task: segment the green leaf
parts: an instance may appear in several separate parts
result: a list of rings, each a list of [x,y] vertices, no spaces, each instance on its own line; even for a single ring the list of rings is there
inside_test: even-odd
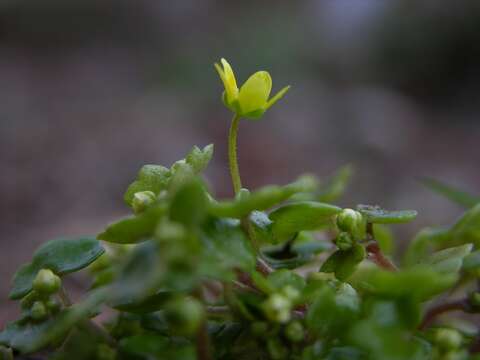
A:
[[[149,313],[159,310],[175,295],[175,292],[169,291],[160,291],[152,295],[142,298],[141,296],[139,300],[135,300],[131,298],[127,298],[119,299],[115,302],[110,302],[109,305],[117,310],[124,312],[136,313],[140,314]]]
[[[39,270],[46,268],[51,270],[58,275],[62,275],[83,269],[97,259],[105,251],[98,240],[86,237],[71,239],[60,239],[52,240],[44,244],[34,253],[32,262],[24,265],[18,270],[14,277],[12,290],[8,296],[12,299],[18,299],[26,295],[31,291],[33,281]]]
[[[301,276],[289,270],[285,269],[281,269],[273,272],[268,275],[267,279],[269,282],[275,289],[280,290],[286,286],[290,286],[296,289],[301,292],[306,284],[305,279]]]
[[[103,240],[109,242],[121,244],[132,244],[144,241],[152,236],[160,219],[165,213],[165,208],[157,206],[156,207],[152,207],[141,213],[135,216],[130,216],[123,219],[108,226],[104,232],[100,233],[97,237],[99,240]]]
[[[383,253],[388,255],[393,253],[394,251],[395,244],[392,231],[386,225],[380,224],[374,224],[373,227],[375,237]]]
[[[471,253],[465,257],[463,261],[462,268],[466,271],[475,271],[479,269],[480,269],[480,250],[478,250]]]
[[[212,218],[207,222],[201,235],[203,247],[203,263],[198,271],[205,276],[221,280],[232,280],[234,276],[234,270],[239,269],[250,272],[255,268],[256,260],[251,246],[240,226],[239,222],[229,219],[218,219]]]
[[[331,205],[323,203],[310,201],[304,201],[287,204],[275,210],[269,214],[269,218],[273,221],[272,229],[275,241],[280,242],[284,240],[288,240],[301,230],[314,230],[330,223],[333,215],[338,214],[341,210],[341,208]]]
[[[376,268],[368,271],[363,274],[363,279],[360,284],[364,290],[379,296],[393,298],[409,297],[422,301],[427,300],[451,287],[456,281],[458,277],[456,273],[450,273],[446,274],[437,271],[431,267],[419,265],[405,270],[394,272]]]
[[[159,359],[191,360],[195,360],[196,356],[194,347],[186,341],[171,339],[161,335],[145,333],[145,334],[136,335],[122,339],[119,344],[120,350],[127,358],[133,357],[147,360],[152,358]]]
[[[285,186],[266,186],[252,193],[248,196],[243,197],[234,200],[217,202],[213,200],[210,204],[209,210],[210,214],[220,217],[241,218],[245,217],[251,212],[255,210],[266,210],[286,200],[296,193],[310,190],[313,184],[311,177],[300,177],[297,181]]]
[[[344,281],[353,274],[358,264],[365,259],[366,253],[364,247],[356,243],[352,248],[346,251],[337,250],[325,261],[320,269],[321,272],[331,273],[332,271],[335,275],[339,280]]]
[[[460,246],[444,249],[434,253],[429,257],[425,264],[428,265],[437,272],[449,274],[454,273],[458,273],[462,266],[464,258],[471,252],[473,245],[471,244],[466,244]]]
[[[262,248],[265,259],[273,269],[294,269],[310,262],[317,254],[332,248],[331,243],[321,241],[311,240],[307,242],[298,242],[298,236],[296,241],[293,245],[289,252],[285,255],[284,245],[278,245]],[[303,235],[302,231],[299,236]]]
[[[361,212],[366,217],[368,222],[372,223],[383,224],[405,223],[414,219],[417,215],[417,211],[413,210],[389,211],[383,209],[377,206],[363,205],[358,205],[357,210]]]
[[[118,275],[113,283],[109,287],[109,304],[117,305],[139,303],[146,301],[148,297],[156,294],[164,275],[162,263],[160,257],[158,244],[153,241],[147,241],[137,245],[125,260],[125,261],[119,264]]]
[[[480,202],[480,197],[472,195],[451,186],[435,179],[426,177],[419,180],[427,187],[437,193],[456,203],[461,206],[466,208],[470,208],[474,206]]]
[[[403,261],[406,266],[413,266],[419,263],[424,259],[427,258],[428,254],[437,246],[445,242],[449,238],[449,234],[448,230],[442,229],[430,228],[426,228],[418,233],[414,239],[409,244],[405,253]]]
[[[24,354],[35,352],[45,347],[63,337],[71,329],[77,325],[81,325],[83,320],[88,318],[92,311],[104,301],[107,293],[106,289],[102,289],[90,294],[87,299],[64,310],[45,321],[40,323],[24,323],[16,322],[8,324],[4,331],[0,335],[0,343],[11,347],[19,351]]]
[[[186,162],[191,165],[195,173],[197,174],[201,172],[206,168],[210,161],[213,155],[214,148],[214,144],[210,144],[201,149],[196,146],[194,146],[190,152],[186,157]]]
[[[151,191],[158,195],[160,191],[166,188],[169,181],[171,175],[170,170],[162,166],[158,165],[144,165],[140,170],[135,181],[130,185],[124,195],[124,199],[127,204],[131,206],[134,194],[138,192],[145,191]]]
[[[195,179],[190,182],[182,186],[175,194],[170,207],[170,219],[174,221],[182,224],[188,227],[192,227],[201,223],[206,216],[207,206],[207,197],[202,183],[199,179]]]
[[[318,195],[317,200],[323,202],[332,202],[338,200],[343,194],[350,181],[353,174],[353,167],[350,165],[346,165],[339,169],[331,178],[320,190]]]
[[[480,204],[478,204],[472,208],[465,213],[450,230],[450,241],[452,245],[458,245],[468,243],[473,243],[478,248],[480,244]]]
[[[360,307],[359,299],[357,293],[349,284],[343,283],[336,290],[325,284],[318,289],[314,301],[309,307],[306,319],[306,323],[309,329],[320,336],[324,335],[331,336],[340,337],[344,335],[344,331],[350,324],[356,320]]]
[[[273,238],[272,225],[273,223],[265,212],[259,211],[252,211],[249,217],[250,222],[254,230],[256,239],[261,243],[273,243]]]

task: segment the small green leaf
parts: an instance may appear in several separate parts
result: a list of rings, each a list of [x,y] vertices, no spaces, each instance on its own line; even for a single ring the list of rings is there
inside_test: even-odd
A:
[[[366,253],[364,247],[356,243],[350,250],[344,251],[339,250],[335,252],[325,261],[320,269],[321,272],[331,273],[332,271],[335,275],[339,280],[344,281],[352,275],[356,268],[359,263],[365,259]]]
[[[469,194],[463,191],[453,187],[440,181],[428,177],[420,179],[420,180],[425,186],[437,193],[441,195],[463,207],[467,208],[471,208],[480,202],[480,197]]]
[[[480,204],[478,204],[472,208],[465,213],[450,230],[450,241],[452,245],[458,245],[468,243],[473,243],[478,248],[480,244]]]
[[[117,310],[124,312],[137,313],[139,314],[150,313],[161,309],[165,304],[168,301],[173,297],[175,293],[171,291],[159,291],[159,292],[141,299],[137,300],[123,298],[122,301],[117,300],[117,302],[110,302],[109,305]]]
[[[34,278],[41,269],[49,269],[59,276],[80,270],[92,263],[96,259],[105,251],[98,240],[91,238],[83,237],[85,238],[67,239],[60,239],[52,240],[44,244],[34,253],[32,262],[24,265],[18,270],[14,277],[12,290],[9,295],[11,299],[18,299],[24,296],[31,291]]]
[[[186,157],[186,162],[191,165],[195,173],[198,174],[202,172],[206,168],[210,161],[213,155],[214,148],[214,144],[210,144],[201,149],[196,146],[194,146],[190,152]]]
[[[373,227],[375,237],[383,253],[388,255],[393,253],[394,251],[395,244],[392,231],[386,225],[380,224],[374,224]]]
[[[199,179],[195,179],[190,182],[185,184],[176,192],[174,197],[172,200],[170,208],[170,218],[171,220],[182,224],[188,227],[192,227],[201,223],[205,219],[207,208],[207,197],[202,183]]]
[[[227,219],[218,219],[212,218],[207,222],[201,235],[203,247],[203,261],[202,266],[198,271],[204,275],[213,278],[222,280],[227,279],[231,280],[234,275],[233,270],[239,269],[250,272],[255,268],[256,261],[250,244],[240,226],[239,222]]]
[[[318,195],[317,200],[323,202],[332,202],[338,200],[342,196],[346,189],[350,181],[353,174],[353,167],[350,165],[346,165],[339,169],[320,190]]]
[[[213,200],[210,204],[209,210],[210,214],[220,217],[241,218],[245,217],[251,212],[255,210],[266,210],[286,200],[296,193],[310,190],[313,184],[313,180],[309,177],[300,177],[297,181],[285,186],[267,186],[253,192],[248,196],[243,197],[234,200],[217,202]]]
[[[294,288],[299,291],[302,291],[306,284],[305,279],[301,276],[289,270],[285,269],[281,269],[273,272],[268,275],[267,279],[269,282],[275,289],[280,290],[286,286],[290,286]]]
[[[436,271],[442,273],[457,273],[461,268],[463,263],[463,259],[471,252],[473,245],[471,244],[467,244],[459,246],[445,249],[436,252],[431,255],[425,263],[425,264],[430,266]]]
[[[480,250],[478,250],[471,253],[465,257],[463,261],[462,268],[466,271],[475,271],[479,269],[480,269]]]
[[[418,233],[408,246],[404,256],[404,264],[407,266],[413,266],[419,263],[424,259],[427,258],[428,254],[437,246],[445,242],[449,238],[449,234],[448,230],[443,229],[431,228],[426,228]]]
[[[416,266],[405,270],[394,272],[376,268],[365,272],[361,285],[365,290],[379,296],[394,298],[410,297],[422,301],[427,300],[451,287],[456,281],[458,277],[456,273],[440,273],[433,268],[425,265],[423,266]]]
[[[150,334],[146,333],[144,334],[136,335],[122,339],[119,344],[119,348],[126,358],[152,359],[152,357],[156,359],[194,360],[196,359],[195,349],[192,345],[186,342],[176,342],[162,335]]]
[[[97,237],[99,240],[103,240],[109,242],[121,244],[132,244],[144,241],[153,235],[157,225],[162,216],[165,214],[165,208],[157,206],[156,207],[152,207],[141,213],[135,216],[130,216],[112,224],[107,227],[104,232],[100,233]]]
[[[156,195],[158,195],[160,191],[166,188],[169,181],[171,175],[170,170],[162,166],[158,165],[144,165],[138,173],[137,178],[128,188],[124,195],[124,199],[127,204],[131,205],[135,193],[145,191],[152,191]]]
[[[287,204],[275,210],[269,214],[269,218],[273,221],[272,230],[276,242],[287,240],[293,236],[298,232],[304,230],[315,230],[322,226],[329,224],[332,216],[340,212],[341,208],[331,205],[323,203],[310,201],[304,201]]]
[[[317,254],[331,249],[332,247],[331,243],[313,240],[313,239],[307,242],[299,242],[298,237],[302,236],[303,232],[297,237],[297,241],[293,245],[287,255],[285,252],[284,245],[269,246],[262,249],[265,259],[269,264],[269,265],[275,269],[293,269],[301,266],[313,260],[313,259]]]
[[[357,210],[361,212],[366,217],[368,222],[380,224],[384,224],[405,223],[410,221],[414,219],[417,215],[417,211],[413,210],[389,211],[383,209],[377,206],[363,205],[358,205]]]

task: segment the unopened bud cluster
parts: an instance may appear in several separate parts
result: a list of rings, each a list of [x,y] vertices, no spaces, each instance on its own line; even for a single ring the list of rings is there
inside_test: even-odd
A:
[[[337,226],[340,231],[335,241],[336,244],[339,249],[344,251],[350,249],[356,241],[361,240],[364,232],[365,225],[363,217],[361,213],[352,209],[347,208],[342,211],[337,217],[336,222]]]
[[[27,318],[37,322],[45,320],[48,316],[56,313],[60,310],[61,306],[58,300],[53,297],[61,288],[61,279],[49,269],[42,269],[37,274],[32,285],[32,291],[22,299],[21,304],[22,309],[27,312]]]

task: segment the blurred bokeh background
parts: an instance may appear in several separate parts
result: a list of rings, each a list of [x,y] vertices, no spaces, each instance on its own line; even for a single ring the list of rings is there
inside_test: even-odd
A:
[[[181,0],[177,1],[51,0],[36,1],[4,0],[0,5],[0,326],[18,312],[7,299],[10,278],[18,266],[29,260],[34,249],[49,238],[98,233],[104,224],[127,211],[121,196],[143,163],[169,164],[185,155],[192,146],[215,143],[216,152],[207,173],[219,196],[231,195],[227,166],[226,141],[230,115],[220,102],[221,84],[211,64],[224,56],[232,63],[241,84],[251,72],[262,69],[271,71],[275,91],[291,83],[291,91],[259,123],[243,121],[239,135],[240,167],[245,185],[251,189],[272,182],[282,184],[307,171],[325,177],[349,162],[356,168],[355,178],[341,205],[371,203],[394,209],[413,208],[421,212],[414,224],[399,233],[403,242],[420,226],[450,224],[462,210],[428,191],[416,179],[420,176],[431,176],[475,193],[480,193],[480,1],[349,0],[259,1]]]

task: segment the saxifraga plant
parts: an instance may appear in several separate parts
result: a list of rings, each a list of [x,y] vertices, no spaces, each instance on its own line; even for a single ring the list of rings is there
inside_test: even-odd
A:
[[[417,214],[414,210],[386,211],[377,206],[360,205],[345,209],[332,205],[342,193],[351,175],[350,167],[343,168],[326,183],[305,175],[285,186],[267,186],[251,192],[243,187],[237,162],[236,140],[239,122],[243,119],[257,120],[288,91],[288,86],[269,100],[272,83],[270,75],[264,71],[256,72],[238,89],[233,71],[224,59],[215,66],[224,85],[223,102],[233,113],[229,138],[229,162],[235,197],[227,200],[216,200],[200,176],[213,155],[213,146],[194,147],[186,157],[170,166],[145,165],[123,196],[134,214],[109,225],[99,236],[51,240],[35,251],[30,263],[24,265],[15,273],[10,298],[20,301],[21,317],[8,325],[0,334],[1,359],[11,359],[15,355],[54,359],[197,359],[202,360],[225,359],[330,359],[416,360],[431,359],[480,359],[480,339],[476,325],[469,317],[444,316],[453,311],[469,314],[480,312],[480,204],[478,198],[431,179],[422,180],[427,186],[466,207],[465,214],[450,227],[424,229],[411,241],[402,257],[401,265],[395,265],[391,259],[394,242],[388,226],[413,220]],[[80,302],[72,303],[62,283],[65,275],[86,268],[92,276],[91,287]],[[106,310],[103,323],[93,319]]]

